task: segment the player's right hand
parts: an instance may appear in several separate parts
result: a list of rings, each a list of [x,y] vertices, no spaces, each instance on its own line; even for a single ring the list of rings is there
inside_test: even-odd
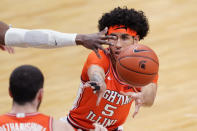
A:
[[[105,82],[101,83],[93,81],[89,81],[85,83],[84,87],[91,87],[93,89],[93,93],[96,94],[97,94],[98,98],[97,99],[96,105],[98,106],[106,90],[106,86]]]
[[[108,30],[107,26],[105,29],[98,33],[88,34],[78,34],[76,38],[76,41],[77,45],[82,45],[87,48],[90,49],[92,49],[96,54],[99,58],[101,58],[100,53],[99,55],[98,49],[102,50],[106,53],[107,53],[109,52],[105,49],[104,49],[102,45],[104,44],[107,45],[113,45],[113,43],[109,42],[108,39],[116,39],[118,38],[114,36],[110,36],[106,35]]]

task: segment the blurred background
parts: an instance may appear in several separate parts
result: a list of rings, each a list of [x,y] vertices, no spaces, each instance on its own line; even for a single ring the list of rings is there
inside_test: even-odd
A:
[[[150,46],[158,54],[160,61],[159,79],[157,97],[154,105],[150,108],[141,108],[139,113],[134,120],[132,117],[133,107],[124,127],[125,131],[197,131],[197,125],[197,57],[196,59],[197,52],[197,0],[0,0],[0,20],[12,25],[14,27],[32,29],[50,29],[68,33],[93,33],[98,31],[97,26],[98,21],[102,14],[109,11],[118,6],[123,7],[133,8],[144,11],[149,20],[150,26],[150,31],[147,37],[141,43]],[[0,114],[10,111],[12,102],[8,94],[8,86],[9,76],[13,69],[20,65],[27,64],[31,64],[39,67],[43,72],[45,76],[45,93],[43,102],[39,111],[51,115],[58,119],[59,117],[64,116],[68,113],[76,96],[79,84],[82,67],[90,51],[80,46],[57,49],[47,49],[49,50],[28,48],[24,49],[20,48],[15,48],[16,53],[13,55],[1,51],[0,56]]]

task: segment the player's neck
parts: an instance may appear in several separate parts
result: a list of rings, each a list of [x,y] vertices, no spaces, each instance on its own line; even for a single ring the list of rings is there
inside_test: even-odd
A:
[[[37,112],[37,106],[35,104],[31,103],[27,103],[24,105],[20,105],[16,103],[13,103],[12,109],[11,109],[10,113],[15,113],[13,114],[20,113],[32,113]]]

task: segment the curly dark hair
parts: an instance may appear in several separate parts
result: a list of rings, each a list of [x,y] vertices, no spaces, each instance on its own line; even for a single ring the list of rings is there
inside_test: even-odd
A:
[[[139,38],[140,40],[144,38],[147,34],[149,29],[149,26],[148,21],[143,11],[137,11],[134,9],[129,9],[126,7],[122,8],[118,7],[108,13],[103,14],[103,15],[99,21],[99,23],[98,27],[100,31],[104,29],[106,27],[108,27],[116,25],[125,25],[125,26],[130,28],[136,31],[139,36]]]

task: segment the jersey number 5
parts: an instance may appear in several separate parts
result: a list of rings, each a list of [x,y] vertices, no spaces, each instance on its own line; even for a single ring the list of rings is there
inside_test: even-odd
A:
[[[104,106],[104,111],[102,111],[102,114],[106,116],[112,116],[114,114],[114,110],[118,108],[109,104],[106,104],[105,108]]]

